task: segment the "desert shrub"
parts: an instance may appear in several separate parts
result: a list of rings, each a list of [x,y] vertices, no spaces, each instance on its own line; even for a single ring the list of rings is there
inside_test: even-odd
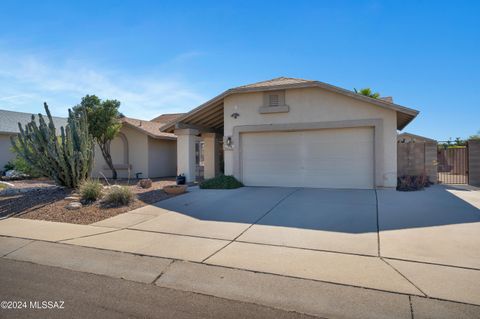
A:
[[[4,169],[2,170],[7,171],[15,169],[15,166],[12,160],[8,161],[4,166]]]
[[[42,173],[37,169],[31,165],[23,158],[19,156],[17,156],[12,160],[13,168],[13,169],[17,171],[30,176],[31,177],[38,177],[42,176]]]
[[[95,201],[101,197],[102,195],[103,186],[98,180],[90,179],[82,183],[80,187],[80,195],[82,200],[87,201]]]
[[[230,175],[220,175],[220,176],[210,179],[204,181],[199,184],[200,189],[233,189],[241,187],[244,185],[240,182],[234,177]]]
[[[138,186],[145,189],[150,188],[152,185],[152,180],[150,179],[142,179],[138,182],[137,186]]]
[[[127,205],[133,201],[134,199],[134,194],[129,187],[125,186],[113,185],[115,186],[110,187],[107,192],[103,199],[104,204],[108,205],[109,206],[118,206]]]
[[[397,190],[400,191],[414,191],[421,190],[433,184],[426,175],[405,175],[397,178]]]

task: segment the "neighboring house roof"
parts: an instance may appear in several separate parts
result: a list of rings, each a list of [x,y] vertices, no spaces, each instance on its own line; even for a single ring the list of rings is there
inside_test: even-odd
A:
[[[161,123],[131,118],[123,117],[121,120],[123,124],[127,126],[137,130],[148,135],[153,138],[160,139],[176,139],[176,135],[169,133],[161,132],[160,127],[166,123]]]
[[[152,122],[156,122],[165,124],[175,120],[181,116],[185,114],[186,113],[172,113],[168,114],[163,114],[151,120]]]
[[[0,110],[0,133],[9,134],[18,134],[20,131],[17,123],[21,123],[22,126],[24,126],[31,121],[33,114],[38,124],[38,114],[20,112],[4,110]],[[61,126],[66,126],[67,122],[67,118],[57,117],[52,117],[55,126],[58,131]],[[46,115],[42,114],[46,121],[47,119]]]
[[[405,132],[397,135],[397,140],[405,139],[409,138],[411,139],[415,139],[420,141],[433,142],[437,142],[436,140],[428,138],[423,136],[413,134],[411,133]]]
[[[227,90],[210,100],[189,112],[183,115],[163,126],[160,130],[172,132],[175,128],[175,124],[183,120],[187,120],[194,116],[198,112],[211,107],[217,107],[220,102],[227,96],[237,93],[242,93],[277,90],[300,88],[316,87],[340,94],[378,106],[384,108],[393,110],[397,112],[397,129],[401,130],[410,122],[415,118],[419,111],[402,106],[386,100],[372,98],[338,87],[319,81],[309,80],[294,78],[280,77],[269,80],[241,86]]]

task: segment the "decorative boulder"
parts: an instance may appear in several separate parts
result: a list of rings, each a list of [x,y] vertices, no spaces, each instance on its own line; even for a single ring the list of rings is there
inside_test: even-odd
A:
[[[71,202],[65,206],[67,209],[72,210],[76,210],[81,208],[82,206],[83,205],[79,202]]]
[[[25,174],[15,170],[9,170],[5,172],[5,177],[9,179],[21,179],[28,178],[28,175]]]
[[[145,189],[152,187],[152,180],[150,179],[142,179],[138,182],[137,186]]]

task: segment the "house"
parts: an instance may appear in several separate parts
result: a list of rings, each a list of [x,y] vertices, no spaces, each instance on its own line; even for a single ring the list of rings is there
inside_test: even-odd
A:
[[[144,178],[153,178],[160,177],[175,176],[177,163],[176,136],[170,133],[161,132],[159,128],[169,121],[174,120],[182,114],[164,114],[150,121],[141,120],[127,117],[121,118],[122,126],[119,134],[110,144],[110,150],[113,162],[118,174],[118,178],[133,178],[137,177]],[[92,172],[92,177],[100,177],[104,175],[111,178],[111,171],[101,154],[98,144],[95,148],[95,153],[94,164]]]
[[[398,134],[397,139],[399,143],[407,143],[411,142],[415,143],[417,142],[426,143],[437,143],[437,141],[433,139],[432,139],[422,136],[406,132],[402,132],[404,133]]]
[[[150,121],[141,120],[125,117],[121,119],[123,125],[119,134],[110,144],[111,153],[119,178],[135,177],[138,172],[140,177],[157,177],[176,176],[176,136],[172,134],[161,132],[159,128],[183,114],[164,114]],[[0,110],[0,171],[11,160],[16,156],[11,150],[11,144],[10,137],[19,134],[18,122],[24,126],[30,122],[33,114],[13,111]],[[111,172],[105,162],[97,144],[95,148],[95,156],[92,177],[111,176]],[[67,126],[67,119],[60,117],[52,117],[56,128],[60,134],[60,126]]]
[[[20,131],[17,123],[20,123],[24,126],[31,121],[33,114],[38,122],[38,115],[36,114],[12,111],[4,110],[0,110],[0,170],[3,170],[4,166],[11,160],[15,158],[16,155],[11,151],[12,146],[10,138],[12,136],[16,136]],[[67,119],[60,117],[52,117],[55,126],[59,133],[59,127],[67,125]],[[46,116],[44,115],[44,116],[46,120]]]
[[[273,186],[371,189],[378,187],[395,187],[397,182],[397,130],[401,130],[413,120],[419,112],[413,109],[395,104],[390,99],[373,99],[323,82],[292,78],[281,77],[270,80],[232,88],[161,127],[162,132],[177,134],[177,172],[185,175],[188,181],[194,180],[196,171],[195,150],[196,137],[200,136],[204,143],[204,177],[209,178],[220,174],[223,166],[223,173],[234,176],[248,186]]]

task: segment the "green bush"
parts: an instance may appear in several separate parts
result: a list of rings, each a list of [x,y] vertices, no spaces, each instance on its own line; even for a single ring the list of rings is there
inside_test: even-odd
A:
[[[20,172],[28,175],[31,177],[39,177],[44,175],[40,172],[40,171],[29,164],[26,160],[19,156],[15,156],[17,157],[13,160],[14,169]]]
[[[240,182],[234,177],[230,175],[222,175],[220,176],[206,180],[200,183],[199,186],[201,189],[233,189],[241,187],[244,185]]]
[[[89,179],[82,183],[80,187],[80,195],[82,200],[87,201],[95,201],[101,197],[102,195],[103,185],[97,180]]]
[[[11,170],[15,169],[15,166],[12,160],[8,161],[4,166],[4,170],[5,172]]]
[[[133,201],[134,199],[134,194],[129,187],[125,186],[113,185],[115,186],[110,187],[105,196],[103,199],[104,204],[108,205],[109,206],[118,206],[127,205]]]

